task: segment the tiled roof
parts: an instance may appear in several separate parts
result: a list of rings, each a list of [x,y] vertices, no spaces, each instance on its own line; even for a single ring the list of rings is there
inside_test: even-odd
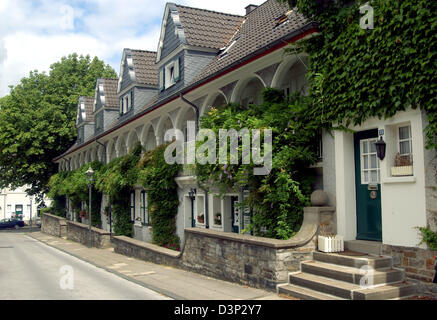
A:
[[[116,77],[115,79],[111,78],[103,78],[101,80],[103,84],[104,89],[105,103],[105,107],[108,108],[118,109],[119,107],[117,91],[118,84],[118,80]]]
[[[219,49],[226,45],[231,38],[238,29],[245,17],[222,13],[206,10],[176,5],[185,36],[189,45],[210,48]]]
[[[155,52],[140,50],[135,50],[131,49],[131,54],[134,66],[137,83],[142,84],[156,86],[158,85],[158,71],[157,67],[155,63],[157,53]]]
[[[94,97],[80,97],[84,103],[85,105],[86,118],[86,122],[90,122],[94,121],[93,109],[94,107]]]
[[[277,0],[268,0],[248,14],[244,22],[238,31],[228,43],[228,46],[235,42],[228,50],[226,54],[222,56],[220,54],[213,59],[196,78],[194,82],[201,80],[235,63],[241,59],[246,57],[260,49],[266,47],[276,41],[300,29],[309,23],[302,15],[294,11],[289,13],[287,21],[277,26],[279,18],[290,10],[286,5],[279,4]]]

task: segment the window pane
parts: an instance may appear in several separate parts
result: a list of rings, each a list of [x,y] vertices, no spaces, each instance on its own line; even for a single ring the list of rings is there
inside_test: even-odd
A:
[[[376,140],[375,140],[371,142],[370,143],[370,152],[375,153],[376,153],[376,144],[375,146]]]
[[[404,126],[406,127],[400,127],[399,130],[399,136],[400,140],[402,140],[410,138],[409,129],[410,127],[408,126]]]
[[[370,168],[377,168],[377,159],[376,155],[371,155],[370,158],[371,162],[370,166],[372,167]]]
[[[400,154],[403,155],[410,153],[410,141],[402,141],[404,142],[400,142]]]
[[[363,165],[364,169],[368,169],[368,156],[366,155],[364,156],[363,157]]]
[[[368,153],[368,143],[369,142],[365,141],[363,143],[363,153]]]
[[[361,182],[363,183],[367,183],[368,181],[368,171],[365,171],[364,174],[364,181]]]
[[[378,182],[377,177],[377,171],[375,170],[373,170],[371,171],[370,182],[374,183]]]

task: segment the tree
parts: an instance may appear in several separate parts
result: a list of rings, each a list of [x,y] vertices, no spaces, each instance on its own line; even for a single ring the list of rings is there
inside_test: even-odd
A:
[[[72,144],[76,136],[75,123],[78,96],[93,96],[97,78],[106,77],[113,78],[117,76],[114,70],[96,57],[92,59],[88,55],[84,57],[73,53],[50,66],[49,74],[41,73],[36,70],[30,73],[28,77],[22,78],[19,84],[15,87],[11,86],[10,94],[0,99],[0,187],[9,187],[14,188],[25,185],[31,186],[30,194],[41,194],[47,191],[49,177],[56,172],[56,165],[52,162],[53,158],[66,151]]]

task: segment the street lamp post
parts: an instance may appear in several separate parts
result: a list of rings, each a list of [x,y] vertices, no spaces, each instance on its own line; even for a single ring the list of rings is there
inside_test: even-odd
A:
[[[29,196],[30,200],[30,232],[32,232],[32,207],[33,199],[33,195],[31,195]]]
[[[94,172],[90,166],[86,172],[87,179],[88,183],[89,195],[88,219],[89,225],[88,246],[91,247],[91,238],[92,240],[91,233],[91,220],[92,216],[91,211],[92,207],[91,204],[91,195],[92,185],[94,174]]]

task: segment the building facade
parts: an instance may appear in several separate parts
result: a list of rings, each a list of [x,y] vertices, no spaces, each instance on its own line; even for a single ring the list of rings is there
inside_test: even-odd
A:
[[[15,189],[5,188],[1,190],[0,197],[0,220],[5,219],[13,218],[17,218],[28,222],[32,216],[33,219],[38,216],[38,204],[33,196],[32,202],[26,192],[26,187],[22,187]]]
[[[78,140],[69,150],[55,159],[61,171],[76,169],[91,161],[97,160],[105,162],[124,155],[139,141],[148,151],[163,143],[165,132],[172,127],[186,132],[187,121],[196,119],[196,108],[201,116],[212,107],[218,107],[231,103],[247,105],[259,103],[262,89],[268,87],[281,89],[287,94],[294,92],[308,93],[308,84],[305,76],[308,62],[306,54],[285,54],[284,49],[290,44],[318,34],[317,24],[307,20],[295,11],[281,5],[275,0],[269,0],[259,6],[248,6],[246,16],[230,15],[168,3],[165,8],[157,52],[128,49],[123,50],[119,79],[101,79],[97,81],[94,102],[81,97],[78,107]],[[425,149],[423,132],[427,124],[425,112],[410,109],[387,119],[370,119],[361,125],[349,128],[355,133],[340,131],[322,133],[320,161],[312,169],[317,179],[315,188],[322,189],[329,195],[329,205],[336,207],[335,231],[347,240],[364,240],[400,248],[426,248],[416,227],[429,226],[436,231],[437,195],[435,169],[437,163],[435,151]],[[246,194],[230,193],[219,198],[218,191],[206,193],[197,186],[196,178],[187,172],[177,178],[180,204],[177,219],[177,234],[183,240],[185,228],[195,227],[240,233],[249,222],[249,212],[240,212],[236,205]],[[131,193],[131,209],[136,239],[152,241],[147,208],[147,193],[139,187]],[[386,146],[385,158],[379,159],[375,144],[382,138]],[[215,212],[222,213],[220,225],[215,223]],[[103,226],[107,229],[106,216],[102,215]],[[103,197],[102,209],[109,200]],[[195,189],[195,198],[189,192]]]

